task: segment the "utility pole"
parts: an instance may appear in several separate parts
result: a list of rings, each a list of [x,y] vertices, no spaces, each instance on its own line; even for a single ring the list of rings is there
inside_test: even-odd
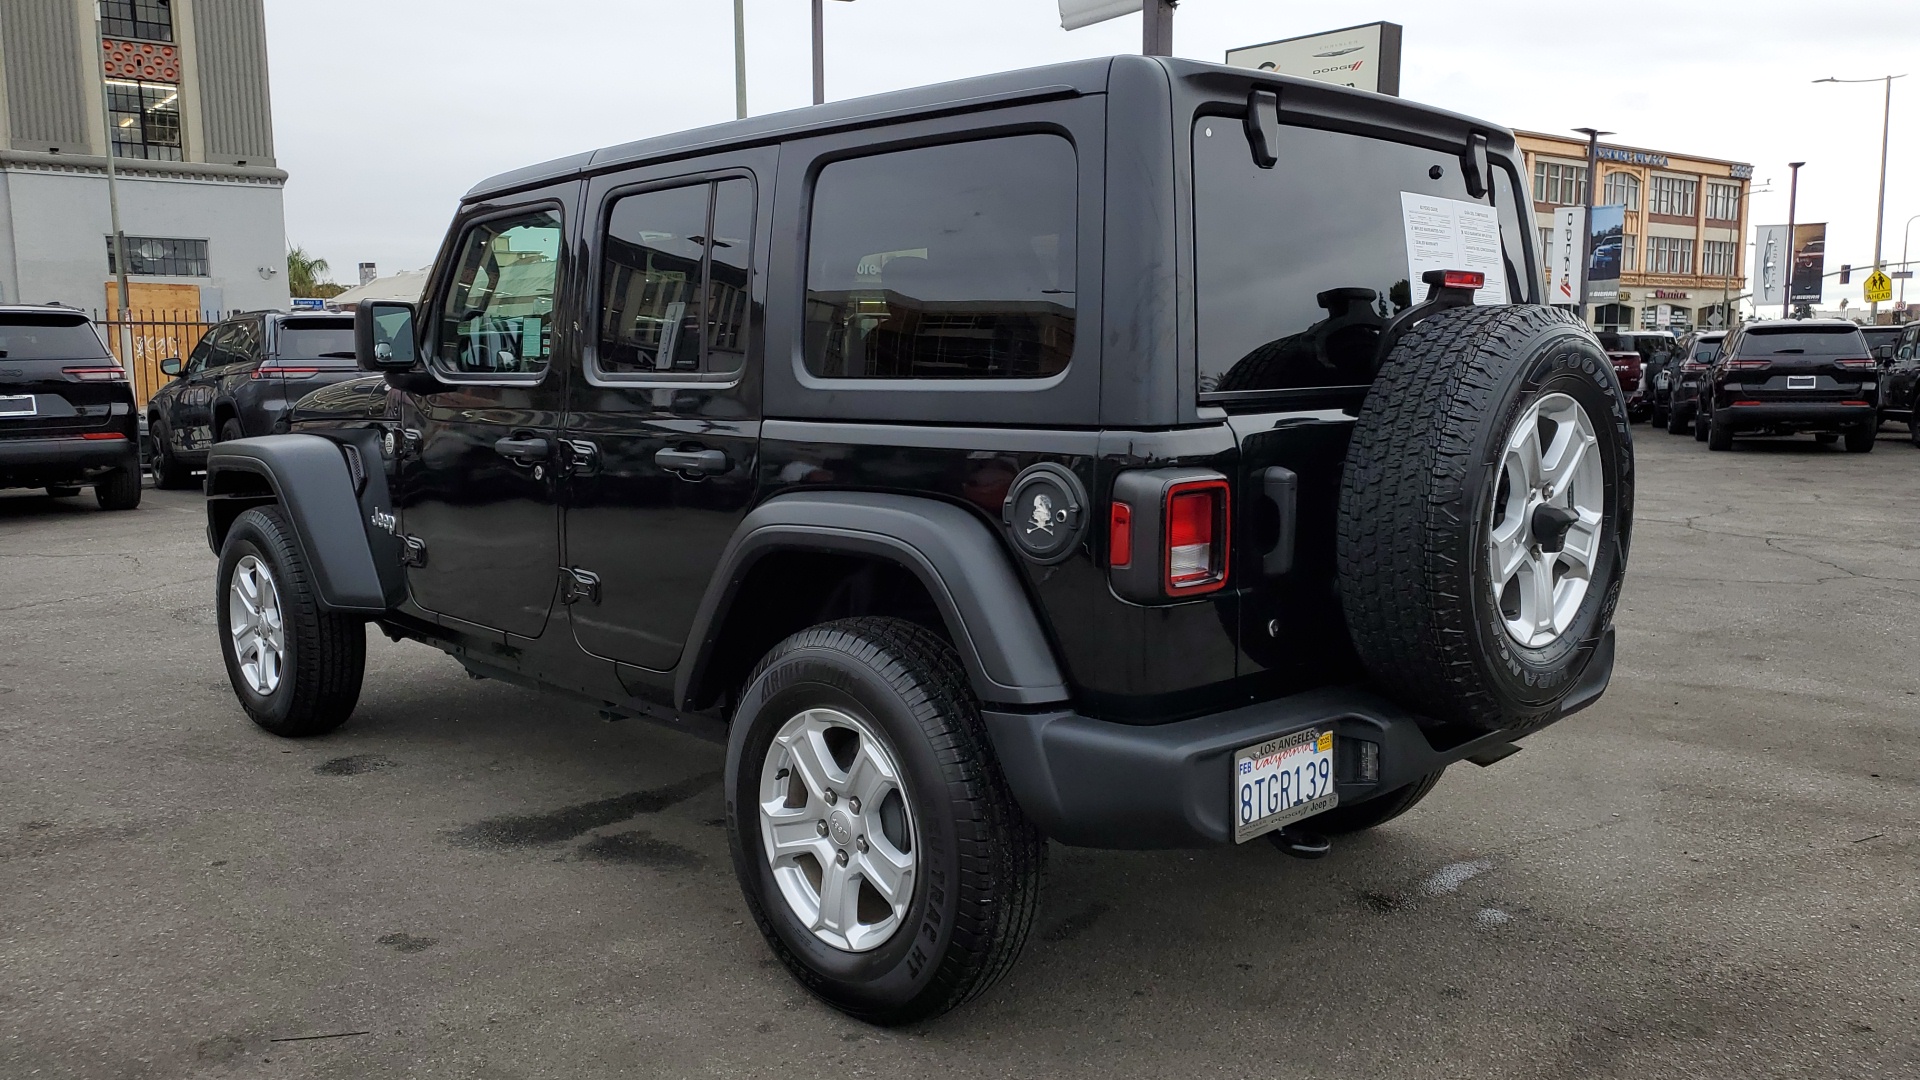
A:
[[[101,108],[102,130],[117,290],[115,320],[121,345],[121,360],[130,384],[134,381],[130,328],[130,304],[124,232],[121,225],[117,194],[117,175],[108,83],[104,67],[100,67]],[[101,0],[95,0],[95,41],[103,40],[104,32]]]
[[[1142,56],[1173,56],[1173,16],[1178,0],[1144,0],[1142,5],[1143,33]]]
[[[1890,121],[1891,86],[1894,79],[1904,77],[1905,73],[1898,75],[1888,75],[1878,79],[1842,79],[1830,77],[1813,81],[1817,83],[1860,83],[1876,81],[1884,81],[1885,93],[1883,107],[1883,130],[1874,251],[1874,271],[1879,272],[1882,268],[1882,251]],[[1878,301],[1872,301],[1870,305],[1870,321],[1877,323]]]
[[[812,0],[811,22],[812,55],[813,105],[823,104],[825,100],[824,73],[824,0]]]
[[[744,21],[744,0],[733,0],[735,84],[736,96],[736,119],[745,119],[748,113],[746,69],[746,43]]]
[[[1796,259],[1794,235],[1797,205],[1797,181],[1798,171],[1806,162],[1790,162],[1789,166],[1792,172],[1790,187],[1789,216],[1786,230],[1788,271],[1784,289],[1782,307],[1782,319],[1790,318],[1793,293],[1793,282]]]
[[[1572,129],[1588,136],[1587,177],[1585,187],[1583,228],[1586,234],[1582,244],[1581,290],[1578,303],[1581,320],[1585,323],[1589,323],[1587,307],[1588,272],[1591,266],[1593,251],[1593,227],[1592,223],[1596,189],[1599,183],[1597,150],[1599,137],[1614,133],[1590,128]]]

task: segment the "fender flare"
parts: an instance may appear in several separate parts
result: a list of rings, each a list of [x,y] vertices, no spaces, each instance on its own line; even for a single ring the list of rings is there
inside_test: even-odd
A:
[[[693,661],[682,665],[676,680],[675,699],[685,708],[708,670],[726,617],[750,571],[761,558],[776,552],[797,550],[861,555],[893,562],[916,576],[937,605],[981,702],[1028,706],[1064,702],[1071,696],[1050,644],[1006,552],[988,526],[964,509],[932,499],[898,494],[830,491],[778,495],[752,510],[735,531],[708,586],[688,637]]]
[[[341,431],[341,442],[311,434],[270,435],[218,443],[210,448],[207,467],[208,541],[218,555],[233,517],[232,502],[276,501],[284,510],[313,577],[320,606],[328,611],[380,615],[405,598],[405,582],[396,539],[374,531],[363,503],[379,508],[391,508],[376,431]],[[362,457],[364,480],[357,480],[349,468],[343,441]]]

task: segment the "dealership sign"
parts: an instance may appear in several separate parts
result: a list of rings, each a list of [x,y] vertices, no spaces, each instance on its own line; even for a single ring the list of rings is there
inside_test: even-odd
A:
[[[1228,65],[1261,70],[1395,96],[1399,94],[1402,26],[1387,22],[1377,22],[1335,31],[1228,50],[1225,58]]]
[[[1755,274],[1752,298],[1756,306],[1780,305],[1786,302],[1786,290],[1790,259],[1786,225],[1769,225],[1758,227],[1755,263]]]
[[[1585,207],[1571,206],[1556,209],[1548,259],[1549,281],[1549,304],[1582,304],[1585,234]]]

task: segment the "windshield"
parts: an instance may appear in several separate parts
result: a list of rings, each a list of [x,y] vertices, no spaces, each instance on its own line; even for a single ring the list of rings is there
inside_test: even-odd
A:
[[[1749,330],[1741,345],[1740,355],[1803,355],[1860,357],[1868,354],[1859,330],[1852,327],[1766,327]]]
[[[84,316],[65,313],[10,313],[0,313],[0,359],[27,360],[105,359],[109,354],[93,326]]]
[[[280,324],[276,341],[277,358],[315,361],[320,366],[354,367],[354,328],[351,319],[310,317],[285,319]]]

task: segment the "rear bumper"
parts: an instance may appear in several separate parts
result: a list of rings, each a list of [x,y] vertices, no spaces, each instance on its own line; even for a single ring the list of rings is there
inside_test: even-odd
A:
[[[1871,424],[1877,419],[1878,410],[1874,404],[1855,405],[1815,401],[1769,401],[1754,403],[1733,403],[1717,409],[1734,430],[1778,424],[1843,427]]]
[[[137,442],[127,438],[91,439],[76,436],[0,438],[0,486],[38,486],[66,481],[82,481],[119,468],[139,468]]]
[[[1334,732],[1336,791],[1343,806],[1391,792],[1454,762],[1498,750],[1530,731],[1477,734],[1449,741],[1429,734],[1417,716],[1359,687],[1329,687],[1201,718],[1160,725],[1138,726],[1095,720],[1066,710],[1032,714],[989,712],[983,715],[1007,781],[1027,816],[1048,836],[1065,844],[1104,848],[1159,849],[1231,843],[1232,759],[1238,749],[1310,728]],[[1610,628],[1579,683],[1549,724],[1596,701],[1612,677],[1615,636]],[[1378,746],[1378,777],[1365,783],[1356,777],[1362,741]]]

